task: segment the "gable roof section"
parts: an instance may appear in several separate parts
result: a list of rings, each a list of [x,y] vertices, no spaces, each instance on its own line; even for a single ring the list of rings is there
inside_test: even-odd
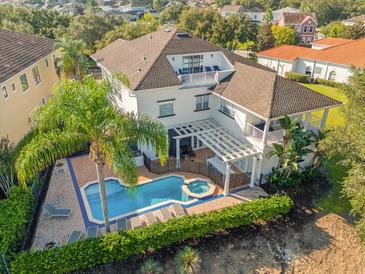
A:
[[[282,15],[285,25],[294,25],[301,24],[307,17],[311,17],[316,23],[317,21],[317,19],[315,13],[309,12],[284,12]]]
[[[266,118],[276,118],[281,117],[286,114],[294,114],[331,106],[341,105],[341,103],[335,100],[311,90],[302,85],[298,84],[280,76],[273,72],[267,71],[237,63],[235,63],[236,72],[232,75],[228,77],[214,88],[213,92],[246,108]]]
[[[292,61],[300,57],[305,59],[309,59],[323,61],[338,64],[348,65],[352,65],[360,67],[365,67],[365,56],[364,52],[365,46],[365,38],[360,38],[362,39],[355,40],[342,44],[334,46],[329,47],[321,50],[317,50],[298,46],[284,45],[270,49],[257,53],[258,56],[287,60]]]
[[[180,82],[173,68],[169,62],[166,56],[176,54],[185,54],[218,51],[223,52],[232,64],[237,61],[253,66],[260,67],[268,71],[268,69],[248,59],[228,51],[202,39],[186,35],[183,38],[179,36],[179,32],[175,29],[168,31],[162,29],[131,41],[127,41],[119,39],[91,56],[99,63],[111,72],[116,72],[118,71],[126,73],[131,83],[131,90],[140,90],[153,89],[180,85]]]
[[[44,57],[52,53],[55,40],[50,39],[28,34],[9,31],[7,30],[0,29],[0,82],[4,82],[11,77],[20,72]]]
[[[222,7],[220,11],[223,12],[238,12],[242,10],[242,6],[238,5],[226,5]]]

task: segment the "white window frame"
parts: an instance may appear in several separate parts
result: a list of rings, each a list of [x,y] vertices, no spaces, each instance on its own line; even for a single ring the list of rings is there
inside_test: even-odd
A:
[[[209,98],[210,94],[204,94],[200,95],[196,95],[196,100],[195,111],[200,111],[209,109]]]
[[[159,101],[158,104],[159,111],[158,114],[158,118],[161,118],[173,116],[175,115],[174,110],[174,99],[170,100]],[[161,108],[162,106],[166,106],[167,105],[171,105],[172,112],[168,114],[161,115]]]
[[[308,31],[308,26],[306,25],[304,25],[303,30],[304,33],[307,33]]]
[[[11,89],[14,94],[16,91],[16,86],[15,82],[12,82],[11,85]],[[13,88],[14,86],[14,90]]]
[[[29,84],[28,78],[26,73],[25,72],[19,75],[19,79],[21,84],[22,92],[24,93],[29,90],[30,87]],[[21,78],[24,74],[27,85],[27,88],[25,89],[24,90],[23,85],[21,79]]]
[[[189,74],[194,73],[198,73],[203,71],[203,62],[204,56],[201,54],[193,54],[195,55],[190,55],[182,56],[182,71],[185,73]]]
[[[234,109],[233,105],[229,102],[221,98],[219,107],[219,111],[224,114],[234,119]]]
[[[1,88],[2,94],[3,92],[3,97],[4,99],[8,99],[9,98],[9,94],[7,90],[7,87],[6,86],[2,86]]]
[[[308,32],[311,33],[313,33],[314,29],[314,27],[315,26],[311,25],[310,24]]]
[[[35,85],[39,85],[41,82],[41,78],[38,66],[34,66],[31,71],[32,71],[32,75],[33,79]]]

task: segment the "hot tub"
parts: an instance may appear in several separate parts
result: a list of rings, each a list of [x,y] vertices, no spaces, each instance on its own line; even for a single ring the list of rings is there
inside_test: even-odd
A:
[[[211,196],[215,192],[216,186],[205,179],[194,179],[190,180],[186,180],[184,185],[182,186],[182,190],[190,197],[197,198],[199,199]]]

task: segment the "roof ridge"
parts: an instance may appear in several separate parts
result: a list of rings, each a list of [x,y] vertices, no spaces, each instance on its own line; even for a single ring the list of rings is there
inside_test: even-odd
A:
[[[269,99],[270,101],[270,105],[268,114],[269,120],[272,116],[272,111],[274,102],[273,98],[274,100],[274,94],[276,90],[276,85],[278,77],[278,76],[275,72],[274,75],[275,79],[272,85],[272,92]]]
[[[158,59],[159,59],[166,48],[166,47],[173,38],[178,30],[176,29],[178,28],[173,28],[171,37],[168,40],[162,48],[160,52],[148,69],[142,76],[138,82],[135,86],[134,90],[138,90],[138,89],[142,82],[145,78],[146,76],[151,70],[155,64]],[[152,33],[150,33],[146,35],[150,35]],[[165,31],[164,29],[163,31]]]
[[[357,42],[361,40],[365,39],[365,37],[361,37],[363,38],[355,39],[349,39],[350,41],[340,44],[328,47],[321,50],[322,51],[327,51],[331,49],[337,48],[341,46],[347,45],[351,43]]]

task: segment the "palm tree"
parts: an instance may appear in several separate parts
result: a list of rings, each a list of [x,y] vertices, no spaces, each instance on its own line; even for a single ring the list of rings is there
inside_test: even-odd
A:
[[[158,274],[163,272],[163,270],[161,266],[158,262],[151,259],[147,259],[141,266],[140,269],[140,273],[145,274]]]
[[[60,49],[61,51],[61,56],[60,60],[56,63],[56,70],[62,70],[65,75],[66,79],[74,79],[79,81],[83,80],[87,71],[88,67],[88,60],[84,53],[86,49],[85,45],[82,41],[78,40],[72,40],[69,36],[64,36],[61,41],[56,43],[54,47],[55,50]]]
[[[175,263],[177,268],[177,272],[183,274],[191,274],[198,273],[200,268],[201,262],[201,260],[199,252],[195,249],[189,246],[187,246],[178,252],[175,258]]]
[[[34,117],[34,123],[39,132],[30,143],[24,147],[16,161],[16,169],[19,180],[23,187],[27,188],[27,181],[59,158],[64,157],[82,149],[88,143],[90,150],[90,157],[94,162],[96,166],[106,230],[110,232],[108,210],[105,189],[103,166],[108,163],[112,170],[120,175],[123,182],[130,186],[137,185],[137,170],[127,143],[133,142],[153,147],[160,156],[162,164],[166,163],[167,155],[167,142],[164,126],[145,115],[137,116],[132,113],[127,113],[116,109],[110,100],[111,86],[109,82],[98,83],[90,77],[81,82],[66,80],[62,82],[62,92],[55,87],[54,96],[47,103],[36,111]]]

